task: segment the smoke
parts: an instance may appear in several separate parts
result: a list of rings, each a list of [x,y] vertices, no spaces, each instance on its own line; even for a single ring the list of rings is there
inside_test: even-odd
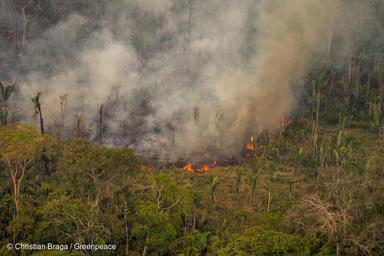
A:
[[[180,156],[206,158],[238,154],[251,134],[256,136],[266,130],[274,131],[282,117],[291,115],[297,106],[305,75],[318,60],[326,55],[327,46],[333,35],[345,31],[346,19],[340,9],[349,6],[349,14],[363,9],[369,14],[368,5],[343,3],[335,0],[244,0],[240,1],[222,0],[169,0],[149,1],[122,0],[118,1],[104,1],[91,8],[92,14],[69,12],[35,38],[31,36],[21,54],[21,67],[11,72],[20,76],[20,88],[17,102],[14,107],[17,118],[34,123],[31,97],[42,91],[42,107],[46,122],[52,132],[61,124],[59,97],[63,95],[68,96],[64,119],[64,130],[67,137],[72,136],[77,122],[76,115],[82,117],[82,133],[94,140],[99,136],[97,118],[99,106],[104,105],[103,143],[110,145],[129,146],[139,151],[151,151],[163,158],[175,159]],[[53,1],[53,8],[63,8],[63,2]]]

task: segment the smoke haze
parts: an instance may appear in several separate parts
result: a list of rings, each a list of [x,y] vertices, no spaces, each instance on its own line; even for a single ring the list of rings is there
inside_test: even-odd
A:
[[[297,106],[305,76],[311,67],[326,58],[329,41],[336,36],[365,30],[371,9],[370,1],[304,0],[244,0],[240,1],[224,0],[155,0],[121,0],[103,2],[94,7],[93,14],[98,19],[91,19],[87,15],[73,11],[69,12],[48,28],[43,30],[39,38],[30,38],[20,54],[21,64],[3,63],[3,73],[18,78],[19,90],[14,106],[16,118],[35,124],[30,98],[40,91],[43,112],[49,131],[61,123],[59,97],[67,94],[68,100],[65,115],[65,136],[71,136],[76,125],[76,115],[82,116],[83,133],[96,140],[98,135],[97,118],[99,105],[104,104],[103,143],[108,145],[129,146],[139,151],[154,151],[163,158],[175,159],[180,156],[192,157],[212,157],[238,154],[251,134],[256,135],[266,130],[276,130],[281,117],[290,117]],[[17,22],[4,6],[8,22]],[[12,55],[3,41],[3,56]],[[62,9],[60,1],[52,1],[52,8]],[[336,66],[343,62],[343,56],[338,56],[333,60]],[[351,37],[348,52],[357,46]]]

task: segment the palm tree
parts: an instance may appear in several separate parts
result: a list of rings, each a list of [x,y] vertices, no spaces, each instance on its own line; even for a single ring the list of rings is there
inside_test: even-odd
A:
[[[203,256],[207,254],[211,232],[208,231],[203,233],[199,232],[195,234],[195,242],[194,246],[195,248],[198,252],[200,256]]]
[[[14,84],[4,85],[0,80],[0,124],[2,125],[6,125],[8,120],[8,101],[11,96],[16,90],[16,84],[12,83]]]

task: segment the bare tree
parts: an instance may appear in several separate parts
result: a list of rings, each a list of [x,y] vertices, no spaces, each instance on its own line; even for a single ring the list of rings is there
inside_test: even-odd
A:
[[[41,92],[38,92],[36,96],[33,98],[31,98],[31,99],[34,104],[35,114],[37,114],[39,115],[40,125],[41,134],[45,134],[44,125],[44,123],[42,113],[40,100]]]
[[[23,49],[25,47],[26,41],[27,28],[28,22],[29,17],[26,10],[34,2],[31,0],[29,1],[21,7],[22,21],[22,31],[21,48]]]
[[[79,137],[77,138],[81,137],[82,131],[81,126],[82,128],[82,115],[80,114],[76,114],[76,124],[75,131],[76,137]]]
[[[64,137],[65,123],[65,116],[67,108],[67,94],[60,96],[60,102],[61,118],[61,134],[62,138]]]
[[[199,103],[196,103],[193,107],[193,115],[194,125],[196,126],[198,122],[200,114],[200,108]]]
[[[342,240],[346,238],[346,228],[351,222],[352,217],[349,213],[349,208],[333,203],[323,200],[316,194],[305,197],[302,201],[302,205],[306,215],[313,218],[313,222],[306,227],[314,233],[318,233],[319,232],[327,235],[330,239],[334,239],[336,246],[336,255],[340,255],[341,245]]]
[[[326,237],[329,243],[333,245],[337,256],[346,251],[350,245],[354,236],[350,231],[350,227],[357,219],[355,218],[359,215],[360,203],[356,197],[357,192],[356,188],[360,181],[344,173],[337,172],[333,169],[331,170],[324,170],[319,176],[314,187],[321,186],[323,191],[311,194],[303,197],[294,214],[292,221],[301,230],[308,234],[316,236],[320,235]]]

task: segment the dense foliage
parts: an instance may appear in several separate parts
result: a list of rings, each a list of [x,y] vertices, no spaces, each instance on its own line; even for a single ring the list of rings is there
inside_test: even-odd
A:
[[[384,177],[382,171],[382,158],[383,142],[375,129],[370,129],[369,120],[353,119],[348,122],[340,116],[341,121],[333,123],[321,122],[318,127],[317,145],[313,145],[313,134],[310,119],[299,118],[279,136],[266,135],[258,140],[268,143],[256,150],[255,155],[239,166],[227,167],[213,167],[208,173],[195,174],[176,168],[157,170],[140,165],[131,151],[126,148],[110,148],[78,139],[63,141],[38,133],[28,126],[20,124],[13,124],[0,128],[1,159],[0,236],[2,254],[11,255],[16,251],[8,251],[6,244],[14,242],[69,244],[73,243],[96,244],[116,244],[117,251],[104,252],[99,255],[145,254],[150,255],[371,255],[379,255],[383,251],[382,242],[384,238],[384,199],[381,187]],[[21,163],[27,158],[24,178],[20,181],[19,208],[16,212],[15,195],[11,172],[13,166],[6,163]],[[74,251],[24,251],[34,255],[80,255],[88,252]],[[334,114],[321,111],[321,117]]]

